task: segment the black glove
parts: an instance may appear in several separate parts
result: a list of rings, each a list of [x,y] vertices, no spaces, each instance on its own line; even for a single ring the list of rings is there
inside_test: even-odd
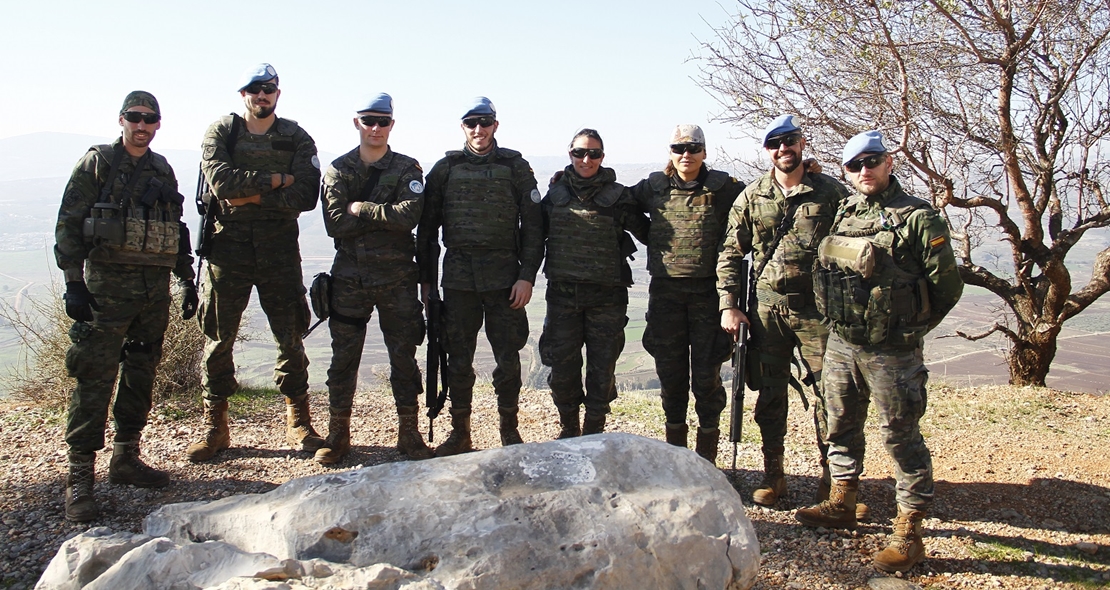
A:
[[[92,310],[100,311],[100,307],[88,289],[84,281],[71,281],[66,283],[66,292],[63,297],[65,302],[66,314],[72,319],[79,322],[90,322],[94,320]]]
[[[183,290],[182,315],[182,320],[188,320],[194,317],[197,311],[199,304],[199,298],[197,290],[193,282],[187,280],[180,283]]]

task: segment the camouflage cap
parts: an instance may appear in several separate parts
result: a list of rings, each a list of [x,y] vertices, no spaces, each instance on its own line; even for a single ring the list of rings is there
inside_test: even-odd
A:
[[[873,154],[884,153],[888,151],[882,142],[882,135],[879,131],[873,130],[858,134],[849,139],[843,149],[842,156],[842,164],[846,164],[858,156],[865,153],[871,153]]]
[[[771,122],[763,131],[763,145],[766,146],[766,141],[774,137],[777,137],[800,131],[800,127],[794,123],[794,119],[793,115],[785,114],[778,117]]]
[[[160,114],[160,110],[159,105],[156,99],[151,93],[145,91],[137,90],[129,93],[125,98],[122,106],[120,110],[121,115],[131,107],[140,106],[144,106],[150,108],[156,114]]]
[[[496,110],[492,102],[487,97],[479,96],[472,99],[468,104],[465,113],[461,118],[464,119],[475,116],[491,116],[496,117]]]
[[[670,145],[683,144],[696,144],[705,145],[705,138],[702,130],[699,126],[691,124],[680,124],[675,127],[670,139]]]
[[[260,63],[245,70],[241,76],[238,90],[241,91],[251,84],[257,82],[266,82],[278,78],[276,70],[273,66],[268,63]]]
[[[358,113],[369,112],[377,112],[392,115],[393,111],[392,99],[389,94],[383,92],[377,93],[371,96],[366,100],[362,102],[356,112]]]

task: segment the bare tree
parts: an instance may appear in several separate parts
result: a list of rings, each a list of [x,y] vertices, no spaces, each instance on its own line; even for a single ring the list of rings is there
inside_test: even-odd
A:
[[[1001,332],[1010,342],[1008,357],[1011,384],[1044,386],[1062,326],[1110,289],[1110,247],[1096,254],[1090,281],[1075,285],[1066,259],[1076,244],[1093,229],[1110,226],[1110,209],[1103,193],[1110,170],[1105,152],[1110,131],[1110,1],[1020,0],[740,0],[726,25],[714,28],[715,39],[700,45],[701,83],[725,107],[720,119],[751,129],[781,113],[797,113],[805,122],[811,145],[824,160],[838,161],[839,149],[849,137],[866,129],[880,129],[898,154],[904,187],[931,201],[950,223],[963,280],[1000,296],[1008,312],[979,334],[959,334],[972,340]],[[1011,257],[994,264],[983,254],[985,240],[1005,243]]]

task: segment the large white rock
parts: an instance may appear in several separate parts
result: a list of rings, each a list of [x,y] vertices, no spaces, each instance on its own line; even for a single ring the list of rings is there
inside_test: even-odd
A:
[[[649,439],[625,434],[611,434],[524,445],[420,462],[401,462],[291,481],[268,493],[227,498],[213,502],[168,505],[149,515],[143,527],[148,536],[172,539],[179,552],[190,546],[230,545],[241,554],[265,554],[281,565],[286,587],[461,588],[633,588],[748,589],[755,581],[759,560],[758,543],[740,498],[721,472],[692,452]],[[224,580],[224,588],[278,588],[257,576]],[[178,576],[176,587],[193,588]],[[209,575],[204,584],[222,583]]]

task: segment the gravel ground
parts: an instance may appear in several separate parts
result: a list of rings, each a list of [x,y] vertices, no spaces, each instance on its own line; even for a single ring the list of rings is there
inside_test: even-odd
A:
[[[882,449],[873,417],[868,426],[869,457],[860,496],[871,508],[872,518],[853,532],[807,529],[793,520],[793,509],[808,503],[815,490],[818,472],[811,423],[796,397],[792,401],[786,464],[792,496],[774,509],[748,508],[761,544],[762,566],[756,588],[840,589],[889,587],[956,588],[1110,588],[1110,398],[1029,388],[989,387],[961,389],[939,385],[930,388],[929,409],[922,426],[933,456],[937,488],[936,504],[925,523],[928,558],[900,580],[887,579],[870,565],[870,555],[883,546],[895,512],[892,466]],[[232,448],[208,464],[194,465],[184,460],[184,448],[199,432],[199,411],[193,407],[159,406],[145,434],[143,454],[152,465],[169,470],[174,482],[164,490],[149,490],[110,485],[106,480],[108,452],[99,453],[97,495],[103,516],[92,525],[139,532],[143,516],[165,503],[212,499],[233,494],[265,492],[290,479],[332,471],[284,446],[282,402],[270,395],[232,401]],[[65,460],[62,416],[25,407],[7,406],[0,409],[0,467],[6,475],[0,484],[0,588],[31,588],[62,542],[88,527],[65,522],[62,507]],[[394,450],[396,421],[388,393],[379,389],[361,392],[356,402],[352,453],[337,468],[342,470],[404,459]],[[747,503],[762,475],[758,433],[750,417],[754,397],[749,392],[743,440],[739,446],[738,469],[731,471],[732,445],[722,441],[718,463]],[[662,416],[656,396],[629,391],[615,403],[608,429],[662,439]],[[522,399],[521,432],[527,442],[550,440],[558,433],[557,415],[545,391],[526,391]],[[475,443],[480,449],[498,445],[493,394],[486,389],[476,394]],[[315,394],[313,407],[320,430],[326,429],[326,394]],[[444,439],[450,421],[444,416],[436,421],[436,442]]]

